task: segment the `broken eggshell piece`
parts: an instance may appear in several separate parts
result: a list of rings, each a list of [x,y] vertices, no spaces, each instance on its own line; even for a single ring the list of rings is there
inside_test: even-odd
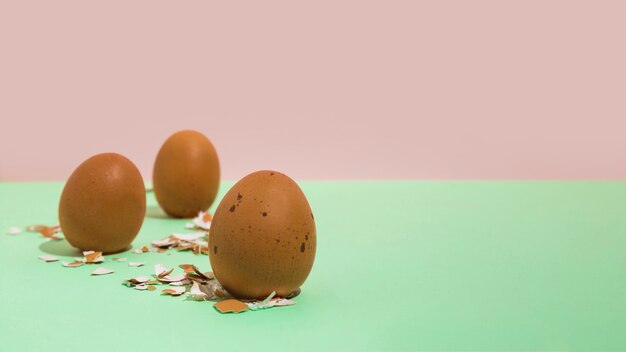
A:
[[[100,275],[104,275],[113,273],[115,271],[102,267],[98,267],[100,268],[97,268],[90,274],[95,276]]]
[[[41,255],[43,256],[39,256],[38,258],[46,262],[52,262],[60,260],[55,256],[49,255]]]

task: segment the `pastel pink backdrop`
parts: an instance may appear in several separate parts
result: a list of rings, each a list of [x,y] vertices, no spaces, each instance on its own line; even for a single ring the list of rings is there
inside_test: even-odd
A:
[[[199,129],[213,140],[221,157],[224,179],[237,179],[254,170],[268,168],[280,170],[298,179],[521,178],[626,178],[626,1],[233,1],[0,1],[0,180],[64,180],[77,165],[92,154],[108,151],[120,152],[135,162],[148,180],[156,152],[167,136],[178,129]]]

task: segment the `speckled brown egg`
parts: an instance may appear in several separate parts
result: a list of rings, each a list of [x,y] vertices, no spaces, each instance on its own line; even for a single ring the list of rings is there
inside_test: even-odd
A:
[[[229,293],[238,298],[266,298],[273,290],[280,296],[288,296],[297,291],[309,275],[314,261],[316,249],[316,227],[310,206],[303,192],[293,180],[284,174],[274,171],[258,171],[243,178],[233,186],[221,201],[214,215],[209,236],[209,254],[211,266],[217,279]]]
[[[214,201],[218,191],[220,175],[220,166],[216,150],[210,140],[198,131],[184,130],[174,134],[167,139],[159,151],[155,161],[153,173],[153,190],[160,207],[170,216],[181,218],[190,218],[196,216],[199,211],[206,211]]]
[[[113,153],[106,153],[93,156],[79,165],[66,182],[59,202],[59,219],[61,228],[67,241],[73,246],[79,249],[101,251],[105,253],[113,253],[122,251],[128,248],[142,226],[146,210],[146,195],[143,179],[137,167],[129,160],[121,155]]]

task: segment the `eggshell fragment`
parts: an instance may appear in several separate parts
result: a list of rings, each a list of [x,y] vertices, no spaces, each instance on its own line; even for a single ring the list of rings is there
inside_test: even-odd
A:
[[[108,253],[120,252],[128,247],[139,231],[144,219],[146,208],[146,198],[144,184],[142,177],[135,165],[129,160],[121,155],[113,153],[106,153],[91,157],[78,166],[66,182],[59,202],[59,216],[60,224],[66,239],[72,246],[84,250],[93,250]]]
[[[75,261],[71,262],[64,262],[61,264],[65,267],[73,267],[71,268],[83,266],[85,263],[82,261]]]
[[[98,267],[100,268],[96,268],[91,274],[92,275],[104,275],[113,273],[115,271],[102,267]]]
[[[179,296],[185,293],[186,292],[186,288],[184,287],[172,287],[174,288],[169,288],[162,290],[163,295],[164,294],[168,294],[174,296]]]
[[[218,191],[220,175],[220,166],[216,150],[208,138],[199,132],[185,129],[174,134],[165,141],[158,153],[155,162],[153,172],[153,188],[155,196],[161,208],[170,216],[181,218],[191,218],[197,215],[199,211],[206,211],[214,201]]]
[[[190,287],[189,296],[190,298],[196,300],[204,300],[208,299],[208,297],[206,293],[201,290],[200,285],[198,282],[194,281],[191,288]]]
[[[9,227],[6,232],[8,234],[14,235],[22,233],[22,230],[20,228],[16,227]]]
[[[104,257],[102,256],[102,252],[98,251],[99,252],[91,251],[85,251],[83,252],[84,258],[84,262],[88,264],[102,263],[104,261]]]
[[[229,293],[238,298],[252,299],[265,298],[273,291],[280,297],[289,297],[304,283],[313,265],[316,248],[316,230],[313,215],[305,195],[294,181],[284,174],[274,171],[259,171],[244,177],[229,190],[220,203],[212,220],[209,238],[209,254],[211,266],[217,279]]]
[[[52,262],[60,260],[55,256],[49,255],[41,255],[43,256],[39,256],[38,258],[46,262]]]
[[[214,304],[215,308],[222,313],[239,313],[248,310],[248,305],[245,303],[235,299],[227,299]]]

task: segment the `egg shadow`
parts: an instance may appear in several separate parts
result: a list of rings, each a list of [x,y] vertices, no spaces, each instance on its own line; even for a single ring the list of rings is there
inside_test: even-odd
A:
[[[84,253],[80,250],[71,246],[67,241],[63,239],[64,240],[50,240],[42,243],[39,247],[41,251],[51,255],[59,256],[76,257],[82,257]],[[133,248],[131,244],[129,246],[121,250],[115,252],[105,253],[105,255],[118,254],[128,252]]]
[[[148,206],[146,209],[146,217],[160,219],[168,219],[169,217],[159,206],[153,205],[152,206]]]
[[[81,251],[73,247],[65,240],[50,240],[42,243],[39,247],[41,251],[51,255],[61,256],[76,257],[82,257],[83,255]]]

